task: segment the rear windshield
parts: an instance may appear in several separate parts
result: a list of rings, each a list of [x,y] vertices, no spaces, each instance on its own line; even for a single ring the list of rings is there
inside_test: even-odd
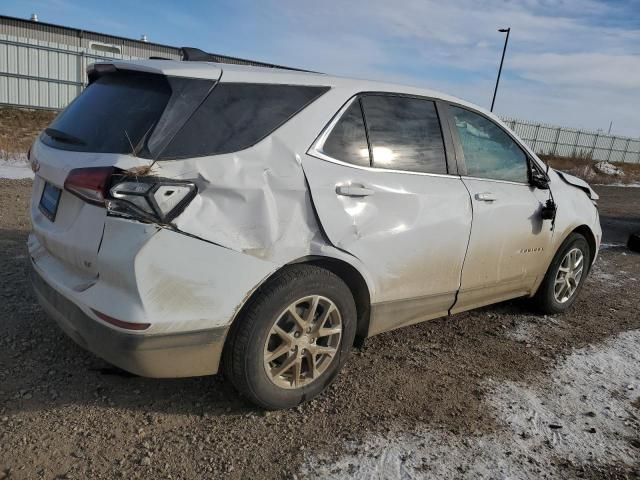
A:
[[[52,147],[70,150],[86,151],[102,153],[131,153],[147,131],[152,128],[162,114],[171,96],[171,90],[167,78],[159,75],[129,74],[120,74],[116,73],[101,77],[93,83],[62,112],[44,132],[43,141]]]
[[[43,141],[54,148],[79,151],[128,154],[133,152],[140,157],[159,159],[176,159],[234,152],[250,147],[268,135],[328,89],[327,87],[267,84],[232,83],[215,85],[215,81],[129,72],[118,72],[103,76],[93,83],[55,119],[42,135]]]

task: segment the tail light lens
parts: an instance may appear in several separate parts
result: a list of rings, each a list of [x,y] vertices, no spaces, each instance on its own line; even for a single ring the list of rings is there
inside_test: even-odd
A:
[[[93,168],[81,168],[72,170],[65,181],[64,188],[71,193],[92,204],[106,207],[109,213],[150,222],[168,223],[184,210],[197,193],[197,186],[192,182],[150,177],[133,177],[126,175],[120,170],[113,167],[95,167]]]
[[[93,168],[81,168],[71,170],[65,181],[64,186],[66,190],[91,204],[104,206],[114,168],[112,167],[97,167]]]

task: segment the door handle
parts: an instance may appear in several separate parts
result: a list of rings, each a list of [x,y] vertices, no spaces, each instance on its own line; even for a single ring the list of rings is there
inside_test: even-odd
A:
[[[489,202],[493,202],[497,200],[497,197],[491,192],[485,192],[481,193],[476,193],[475,198],[479,201]]]
[[[341,196],[360,197],[368,196],[374,194],[374,190],[373,190],[362,185],[336,185],[336,193]]]

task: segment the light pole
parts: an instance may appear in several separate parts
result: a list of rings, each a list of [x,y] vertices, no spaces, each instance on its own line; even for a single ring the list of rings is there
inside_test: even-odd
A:
[[[498,74],[495,87],[492,101],[491,106],[491,112],[493,111],[494,105],[501,74],[502,69],[505,55],[508,43],[509,36],[510,32],[510,27],[505,29],[499,29],[498,31],[502,33],[506,33],[506,36],[503,50]]]

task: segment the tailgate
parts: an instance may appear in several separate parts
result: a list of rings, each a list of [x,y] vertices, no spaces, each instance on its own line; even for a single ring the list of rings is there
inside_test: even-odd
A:
[[[49,253],[67,266],[71,267],[93,277],[98,273],[96,260],[103,233],[106,215],[105,209],[85,202],[63,189],[64,181],[70,170],[80,164],[113,162],[113,159],[88,159],[86,154],[56,150],[48,147],[37,141],[31,151],[31,160],[37,169],[34,180],[31,202],[31,217],[33,233],[42,247]],[[47,183],[61,190],[54,219],[48,218],[39,207],[44,188]]]

